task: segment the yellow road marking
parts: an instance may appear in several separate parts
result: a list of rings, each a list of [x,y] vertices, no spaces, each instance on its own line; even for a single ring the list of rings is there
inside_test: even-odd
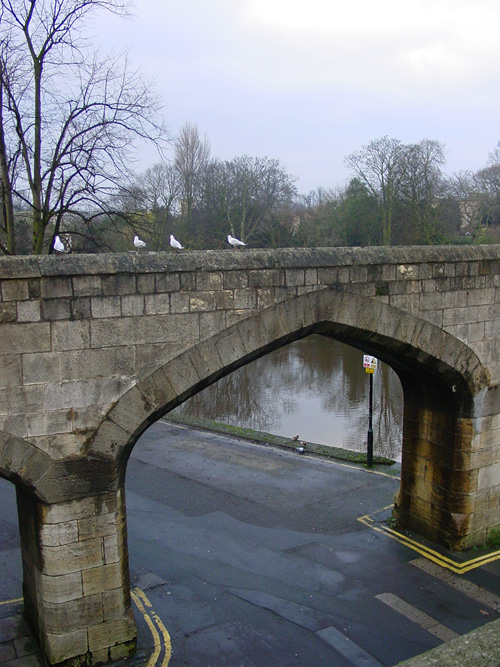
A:
[[[457,574],[463,574],[471,570],[500,559],[500,550],[462,562],[454,560],[386,526],[379,525],[375,525],[372,516],[390,508],[391,505],[373,513],[373,515],[365,515],[357,519],[359,521],[373,530],[389,537],[418,553],[427,559]]]
[[[18,598],[16,599],[8,600],[4,601],[0,601],[0,605],[18,604],[19,603],[23,602],[23,598]]]
[[[433,618],[394,594],[387,592],[374,596],[379,600],[397,612],[403,615],[443,641],[446,642],[459,636],[455,631],[443,625]]]
[[[169,633],[161,620],[152,607],[152,605],[145,593],[140,588],[135,588],[131,593],[131,597],[144,618],[153,636],[154,650],[146,666],[147,667],[167,667],[171,657],[171,641]],[[157,662],[161,652],[164,647],[164,656],[162,662]]]
[[[134,590],[131,594],[132,599],[143,616],[148,626],[153,637],[154,646],[154,650],[146,666],[147,667],[154,667],[160,653],[162,646],[159,635],[154,624],[149,615],[146,611],[138,595]]]
[[[132,599],[143,616],[152,634],[154,643],[154,651],[145,667],[167,667],[171,657],[171,641],[169,633],[161,620],[152,607],[151,603],[143,591],[136,587],[131,593]],[[14,604],[18,604],[23,602],[23,597],[9,600],[0,601],[0,606]],[[157,660],[163,647],[164,649],[164,656],[162,662],[157,664]]]
[[[466,579],[462,579],[456,574],[443,568],[435,563],[433,563],[424,558],[418,558],[410,561],[410,564],[420,569],[430,575],[455,588],[455,589],[479,603],[496,611],[500,611],[500,597]]]

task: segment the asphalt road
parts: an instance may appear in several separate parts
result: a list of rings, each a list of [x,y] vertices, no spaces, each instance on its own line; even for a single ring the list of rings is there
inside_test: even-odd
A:
[[[409,543],[403,544],[385,532],[383,520],[398,485],[397,478],[302,455],[160,422],[151,427],[137,443],[127,469],[127,505],[131,582],[139,633],[138,652],[135,658],[114,664],[155,667],[280,667],[365,667],[390,666],[499,617],[500,563],[497,559],[459,575],[435,563],[441,554],[426,559]],[[21,596],[14,498],[8,483],[1,483],[0,592],[3,601]],[[473,563],[475,553],[461,559]]]

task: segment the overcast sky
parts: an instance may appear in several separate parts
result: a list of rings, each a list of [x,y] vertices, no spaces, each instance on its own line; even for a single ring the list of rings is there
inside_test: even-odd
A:
[[[297,177],[297,187],[302,194],[319,186],[332,187],[345,183],[349,176],[343,158],[372,140],[387,135],[407,143],[432,138],[445,144],[447,173],[483,167],[500,139],[500,0],[276,0],[136,0],[133,19],[126,21],[108,17],[98,21],[98,38],[105,47],[129,51],[130,60],[152,78],[165,103],[165,118],[173,136],[186,121],[197,125],[201,136],[209,138],[213,157],[228,159],[245,154],[279,159],[289,173]],[[149,166],[144,155],[141,166]]]

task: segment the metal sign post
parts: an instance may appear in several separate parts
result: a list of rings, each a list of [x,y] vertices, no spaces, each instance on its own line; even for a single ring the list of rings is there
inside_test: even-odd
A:
[[[367,467],[372,469],[373,463],[373,431],[372,424],[373,402],[373,374],[377,367],[377,359],[370,355],[364,355],[363,360],[363,365],[366,371],[369,375],[370,382],[369,385],[369,424],[367,436]]]

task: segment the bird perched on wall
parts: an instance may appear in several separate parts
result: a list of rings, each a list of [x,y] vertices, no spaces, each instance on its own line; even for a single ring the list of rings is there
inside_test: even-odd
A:
[[[60,238],[57,234],[54,239],[54,241],[53,246],[55,251],[59,253],[64,253],[65,251],[65,247]]]
[[[138,250],[141,248],[142,248],[146,247],[146,243],[142,240],[136,235],[134,237],[133,243],[135,248]]]
[[[299,437],[299,435],[295,435],[294,437],[293,435],[293,440],[296,441],[298,441]]]
[[[184,249],[184,248],[179,241],[175,238],[173,234],[171,234],[170,237],[170,246],[175,249],[177,250]]]
[[[227,238],[228,243],[233,247],[234,250],[237,246],[246,246],[246,243],[245,243],[240,240],[236,238],[235,238],[229,234]]]

